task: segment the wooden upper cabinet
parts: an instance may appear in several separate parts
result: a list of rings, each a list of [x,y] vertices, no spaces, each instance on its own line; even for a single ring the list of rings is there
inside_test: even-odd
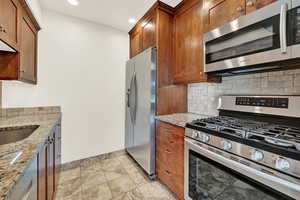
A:
[[[3,47],[2,52],[0,49],[0,80],[17,80],[33,84],[37,84],[37,34],[40,29],[40,27],[38,23],[34,17],[25,0],[0,0],[0,40],[8,45],[0,45]],[[16,52],[6,51],[8,46],[12,47]]]
[[[142,48],[142,37],[141,30],[140,28],[136,28],[130,35],[130,57],[133,57],[140,53]]]
[[[37,32],[30,20],[29,16],[24,12],[22,17],[21,24],[21,37],[22,35],[20,50],[20,79],[29,82],[36,83],[37,73]]]
[[[144,50],[152,46],[155,46],[156,42],[156,37],[155,39],[156,33],[156,26],[155,19],[156,19],[154,14],[151,14],[149,18],[144,21],[141,26],[142,26],[142,49]]]
[[[246,7],[245,0],[204,0],[203,7],[204,28],[205,32],[207,32],[225,24],[241,16],[246,14]]]
[[[253,11],[263,7],[276,1],[279,1],[277,0],[246,0],[246,13],[249,13]]]
[[[174,56],[175,66],[173,71],[174,75],[174,83],[184,84],[198,82],[218,81],[220,79],[213,77],[209,77],[204,73],[203,46],[203,35],[202,4],[202,0],[192,0],[190,1],[184,1],[188,3],[181,4],[175,15],[174,29],[175,34],[174,41]]]
[[[19,22],[21,11],[21,6],[18,0],[1,0],[0,3],[0,39],[16,50],[19,50],[18,46],[19,42],[19,33],[18,35]]]
[[[129,33],[130,37],[130,56],[131,58],[135,56],[144,50],[152,46],[156,46],[156,13],[154,9],[151,9],[138,23]]]

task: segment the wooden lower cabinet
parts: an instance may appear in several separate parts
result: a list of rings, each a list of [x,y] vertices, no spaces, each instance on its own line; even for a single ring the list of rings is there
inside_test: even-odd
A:
[[[157,121],[156,128],[156,172],[158,179],[168,187],[179,199],[184,200],[184,133],[185,129],[181,127],[171,125],[163,122]]]
[[[38,192],[37,197],[38,195],[38,200],[53,200],[55,197],[55,192],[58,184],[58,180],[60,169],[61,162],[60,159],[61,155],[60,126],[57,126],[54,130],[49,136],[45,144],[41,150],[38,155]]]

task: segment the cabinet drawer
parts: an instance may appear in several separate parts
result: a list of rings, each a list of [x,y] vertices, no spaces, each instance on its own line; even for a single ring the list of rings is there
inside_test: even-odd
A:
[[[157,167],[157,175],[160,180],[166,185],[167,185],[170,190],[174,193],[176,194],[179,199],[183,199],[184,189],[184,179],[183,175],[172,172],[167,166],[168,166],[161,162],[158,162]]]

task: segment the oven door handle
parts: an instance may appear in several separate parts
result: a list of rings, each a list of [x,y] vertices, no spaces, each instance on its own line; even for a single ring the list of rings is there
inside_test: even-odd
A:
[[[260,182],[261,182],[270,187],[280,191],[287,195],[288,195],[294,198],[299,197],[300,193],[300,184],[297,184],[268,174],[263,172],[247,166],[236,161],[234,161],[216,153],[209,150],[203,147],[202,148],[202,144],[198,142],[188,138],[185,138],[185,140],[186,150],[191,149],[202,155],[219,163],[240,173]]]
[[[287,22],[287,15],[288,7],[287,3],[283,3],[281,6],[280,21],[280,43],[281,53],[283,54],[287,53]]]

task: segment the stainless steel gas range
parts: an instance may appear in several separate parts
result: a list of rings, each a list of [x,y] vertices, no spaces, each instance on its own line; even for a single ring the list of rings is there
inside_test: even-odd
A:
[[[196,120],[186,125],[185,152],[185,199],[190,200],[269,200],[300,199],[300,96],[224,96],[219,99],[219,116],[203,119]]]

